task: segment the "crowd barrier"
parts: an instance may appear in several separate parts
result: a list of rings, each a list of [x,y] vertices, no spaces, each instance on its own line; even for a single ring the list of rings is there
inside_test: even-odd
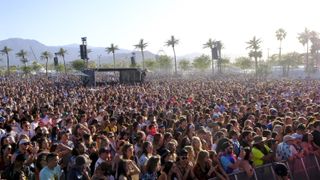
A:
[[[292,160],[294,161],[288,161],[284,162],[287,166],[289,171],[289,175],[291,180],[319,180],[320,178],[320,173],[319,158],[314,155],[308,155],[303,158]],[[278,179],[276,174],[273,168],[273,164],[271,163],[255,168],[254,173],[252,177],[248,177],[246,173],[242,171],[240,172],[229,174],[229,179],[232,180],[276,180]],[[218,180],[218,178],[213,178],[209,180]]]

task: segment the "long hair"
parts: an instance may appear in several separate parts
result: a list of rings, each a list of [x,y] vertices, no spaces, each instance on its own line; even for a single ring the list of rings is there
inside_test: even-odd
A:
[[[148,155],[148,151],[147,150],[148,146],[152,145],[150,142],[146,141],[142,144],[142,151],[141,155],[145,154],[147,156]]]
[[[205,162],[206,164],[205,159],[205,158],[209,157],[209,155],[208,151],[202,150],[200,151],[199,152],[197,158],[197,165],[198,163],[201,167],[205,167]]]
[[[124,144],[122,147],[122,151],[123,159],[129,159],[129,157],[127,157],[127,150],[131,147],[133,147],[132,144],[128,143]]]
[[[160,161],[160,157],[158,156],[152,156],[148,161],[146,167],[146,171],[151,174],[155,172],[156,172],[157,168],[158,165]]]
[[[202,150],[202,143],[199,137],[195,136],[193,137],[192,138],[192,145],[195,151],[196,150]],[[199,149],[196,149],[195,142],[198,141],[199,145]]]
[[[128,174],[127,168],[128,160],[122,159],[121,158],[118,164],[118,168],[117,171],[118,175],[117,179],[119,179],[120,175],[122,175],[126,177],[127,177],[127,172]]]

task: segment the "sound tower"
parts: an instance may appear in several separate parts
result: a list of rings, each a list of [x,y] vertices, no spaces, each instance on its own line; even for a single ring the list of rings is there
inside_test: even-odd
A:
[[[86,60],[88,59],[87,53],[87,49],[86,45],[80,45],[80,55],[81,59]]]
[[[54,66],[58,66],[59,65],[58,62],[58,57],[54,57]]]
[[[136,67],[136,63],[135,58],[133,55],[131,58],[131,67]]]

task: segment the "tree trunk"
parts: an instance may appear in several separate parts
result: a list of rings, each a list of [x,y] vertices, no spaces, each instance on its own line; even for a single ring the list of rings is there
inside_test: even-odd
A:
[[[307,50],[306,57],[307,55],[306,60],[306,70],[309,77],[310,74],[309,61],[309,44],[307,41]]]
[[[257,78],[258,74],[258,61],[257,57],[253,57],[255,58],[255,70],[256,72],[255,73]]]
[[[281,42],[282,42],[280,39],[279,52],[279,62],[281,63],[282,58],[281,49]],[[286,76],[286,65],[284,65],[283,68],[283,76]]]
[[[115,53],[113,53],[113,57],[114,65],[114,76],[116,74],[115,69]]]
[[[143,49],[141,49],[142,59],[143,67],[143,71],[145,68],[145,64],[144,57],[144,53]]]
[[[64,63],[64,69],[66,75],[67,72],[66,65],[64,56],[62,56]]]
[[[221,48],[218,48],[218,70],[220,75],[222,72],[222,59],[221,52]]]
[[[177,64],[176,59],[176,55],[174,45],[173,48],[174,55],[175,65],[175,75],[177,75],[177,65],[176,62]]]
[[[10,74],[9,61],[9,57],[8,53],[6,53],[7,59],[7,71],[8,77]]]
[[[218,60],[219,64],[218,62],[219,74],[223,73],[222,72],[222,60],[220,56]]]
[[[46,75],[48,78],[48,58],[46,58]]]
[[[212,73],[214,76],[214,59],[213,55],[214,51],[213,53],[213,48],[211,48],[211,52],[212,64]]]

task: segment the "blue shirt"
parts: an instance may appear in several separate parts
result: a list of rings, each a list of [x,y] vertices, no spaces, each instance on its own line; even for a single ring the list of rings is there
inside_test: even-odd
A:
[[[234,157],[230,154],[224,154],[226,155],[223,155],[220,157],[220,161],[223,168],[226,173],[228,174],[233,172],[233,169],[230,167],[228,167],[236,162]]]
[[[292,152],[290,148],[290,145],[284,142],[280,142],[282,143],[278,144],[276,152],[276,155],[279,160],[287,160],[290,159],[288,158],[292,156]]]

